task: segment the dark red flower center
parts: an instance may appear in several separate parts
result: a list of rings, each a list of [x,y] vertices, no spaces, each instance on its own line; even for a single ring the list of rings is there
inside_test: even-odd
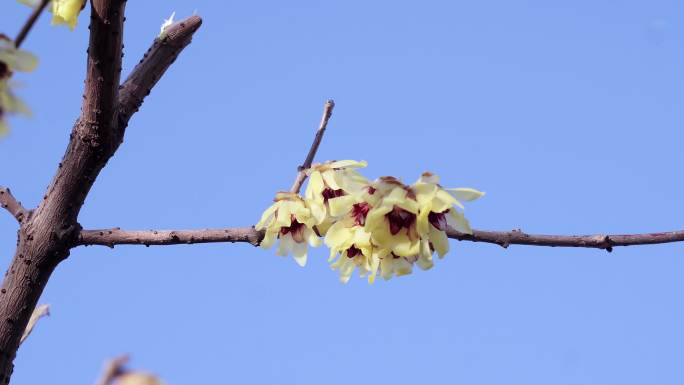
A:
[[[327,187],[322,191],[322,195],[324,199],[324,202],[326,202],[330,199],[338,197],[344,196],[345,194],[344,190],[340,189],[334,190],[328,187]]]
[[[371,207],[368,203],[364,202],[360,202],[362,203],[357,203],[352,206],[351,215],[354,220],[356,225],[361,226],[365,226],[366,217]]]
[[[409,228],[414,223],[416,219],[416,215],[394,205],[394,209],[385,215],[389,222],[390,231],[392,235],[396,235],[402,228]]]
[[[0,62],[0,79],[2,79],[8,76],[9,76],[9,68],[5,62],[1,61]]]
[[[447,222],[446,215],[445,215],[448,211],[447,209],[446,211],[439,213],[434,212],[430,212],[428,215],[428,219],[431,224],[436,228],[441,231],[445,231],[447,227]]]
[[[290,232],[292,237],[296,242],[300,243],[304,242],[304,233],[305,225],[297,221],[294,215],[292,215],[291,220],[291,225],[288,227],[281,227],[280,234],[284,236]]]
[[[358,255],[362,255],[362,251],[358,248],[353,245],[351,247],[347,249],[346,253],[348,258],[353,258]]]

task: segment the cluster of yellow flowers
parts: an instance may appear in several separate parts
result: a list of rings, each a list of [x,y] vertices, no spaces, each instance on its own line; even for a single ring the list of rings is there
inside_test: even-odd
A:
[[[446,230],[448,226],[464,233],[472,233],[468,222],[460,210],[464,208],[460,201],[471,201],[483,196],[482,192],[469,188],[444,188],[440,185],[438,176],[426,171],[413,185],[406,185],[395,177],[383,177],[371,182],[355,170],[368,165],[363,161],[342,160],[317,164],[307,170],[309,181],[303,198],[295,193],[281,192],[276,195],[275,203],[266,210],[254,228],[266,231],[261,247],[269,248],[280,238],[277,255],[285,256],[292,253],[296,262],[302,266],[306,263],[308,246],[318,246],[322,243],[319,237],[324,237],[324,242],[330,249],[331,268],[339,270],[341,282],[347,283],[356,267],[372,284],[378,272],[385,279],[412,273],[414,263],[425,271],[433,266],[432,254],[436,251],[440,259],[449,251],[449,245]]]
[[[37,65],[37,58],[28,52],[23,50],[17,49],[12,41],[4,35],[0,34],[0,136],[7,132],[7,125],[5,120],[6,114],[15,113],[29,114],[31,112],[24,103],[14,95],[11,88],[10,77],[14,71],[29,72],[35,69]]]

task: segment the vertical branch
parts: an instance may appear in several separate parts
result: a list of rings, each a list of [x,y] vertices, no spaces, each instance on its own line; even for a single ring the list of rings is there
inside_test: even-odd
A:
[[[88,52],[84,99],[81,114],[73,129],[66,152],[43,200],[33,214],[20,227],[18,245],[13,259],[0,288],[0,372],[0,384],[8,384],[13,370],[13,362],[23,333],[40,296],[57,264],[68,256],[70,248],[74,245],[80,229],[77,220],[78,214],[95,179],[122,140],[122,132],[115,123],[116,119],[118,88],[121,70],[122,38],[125,0],[91,0],[90,38]]]
[[[335,105],[334,101],[331,99],[325,103],[323,114],[313,142],[303,164],[298,167],[298,173],[292,186],[290,192],[298,194],[307,176],[305,171],[310,168],[327,127],[328,122],[331,117]]]

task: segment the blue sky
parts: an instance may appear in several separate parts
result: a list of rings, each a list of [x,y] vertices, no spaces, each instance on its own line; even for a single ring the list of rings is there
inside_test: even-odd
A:
[[[684,91],[684,6],[678,1],[289,1],[240,2],[148,0],[127,2],[124,73],[130,71],[174,9],[179,17],[197,11],[205,20],[194,41],[170,69],[131,121],[124,144],[97,180],[79,220],[87,228],[190,228],[253,225],[276,191],[288,188],[306,153],[326,98],[335,98],[337,106],[317,159],[367,159],[366,176],[395,175],[410,183],[425,169],[440,174],[445,185],[476,187],[488,194],[465,211],[475,228],[546,233],[625,233],[681,229],[684,185],[680,176]],[[13,384],[92,384],[104,360],[124,352],[133,354],[132,366],[156,371],[171,385],[213,383],[274,384],[538,384],[684,384],[684,310],[681,303],[684,244],[671,244],[606,251],[495,246],[452,241],[452,251],[431,270],[370,286],[357,276],[342,286],[325,261],[327,250],[315,250],[305,268],[253,246],[224,244],[164,247],[78,248],[57,269],[41,300],[52,305],[52,316],[42,321],[18,353]],[[24,45],[42,59],[37,72],[15,77],[24,84],[19,93],[34,111],[33,119],[12,118],[10,135],[0,140],[0,184],[9,186],[27,206],[39,202],[63,152],[82,99],[88,19],[84,13],[75,32],[51,27],[45,15]],[[0,7],[1,31],[14,36],[29,10],[9,0]],[[16,223],[9,215],[0,215],[0,263],[7,265],[15,248]]]

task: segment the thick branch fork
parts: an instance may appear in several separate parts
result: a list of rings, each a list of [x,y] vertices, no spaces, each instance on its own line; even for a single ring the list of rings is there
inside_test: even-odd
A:
[[[506,248],[510,245],[521,245],[559,247],[594,248],[612,251],[612,247],[680,242],[684,241],[684,230],[668,232],[620,235],[607,235],[603,234],[587,235],[544,235],[528,234],[519,230],[507,231],[492,231],[474,230],[472,234],[461,233],[452,229],[447,229],[447,237],[458,240],[496,244]],[[124,244],[133,245],[170,245],[204,243],[217,243],[240,242],[248,243],[257,246],[263,237],[263,233],[250,227],[243,228],[206,229],[196,230],[122,230],[118,228],[103,230],[81,230],[78,240],[78,245],[101,245],[111,247]]]
[[[75,124],[65,153],[42,201],[35,210],[26,211],[6,188],[0,191],[0,205],[14,215],[21,223],[15,255],[5,275],[0,293],[0,385],[8,385],[13,369],[13,362],[23,333],[40,296],[56,266],[69,255],[71,249],[76,245],[81,229],[77,221],[81,209],[96,178],[123,141],[126,125],[156,83],[191,40],[193,34],[201,24],[201,19],[196,15],[168,27],[164,36],[155,39],[151,47],[124,83],[120,85],[123,28],[125,0],[90,0],[90,35],[87,59],[84,97],[80,115]]]

